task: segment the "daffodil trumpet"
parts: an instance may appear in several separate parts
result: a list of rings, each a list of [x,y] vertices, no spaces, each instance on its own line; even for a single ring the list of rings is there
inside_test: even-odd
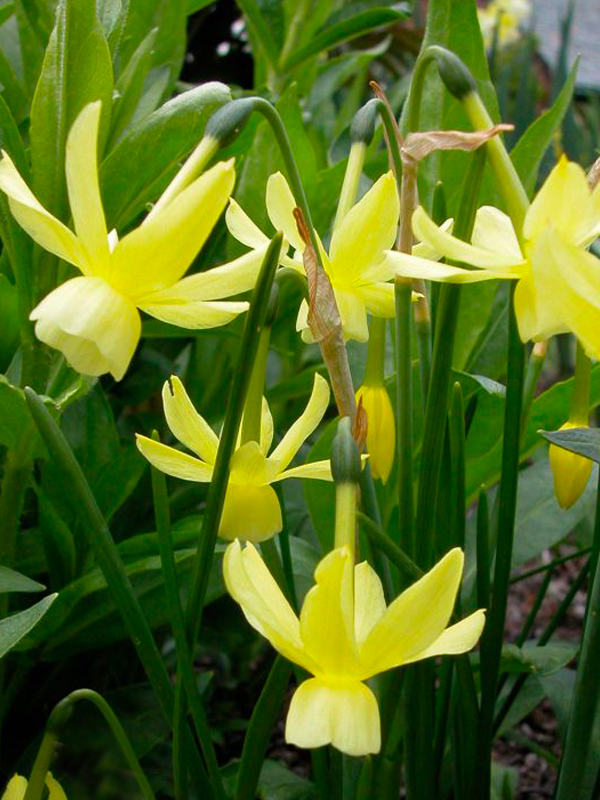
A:
[[[257,542],[264,541],[282,530],[282,519],[279,501],[271,484],[292,477],[325,480],[332,480],[330,462],[326,460],[290,467],[292,461],[305,440],[321,422],[329,403],[330,393],[327,381],[316,373],[312,393],[304,412],[269,455],[274,433],[272,416],[266,399],[262,400],[259,440],[242,441],[239,434],[236,448],[230,463],[230,473],[218,535],[229,540],[237,538]],[[162,395],[166,421],[175,438],[196,455],[191,455],[138,434],[136,438],[138,449],[157,469],[180,479],[201,482],[211,482],[220,439],[194,408],[179,378],[173,376],[164,385]]]
[[[196,178],[188,167],[182,181],[171,185],[158,201],[156,211],[120,240],[115,229],[108,233],[100,194],[97,163],[97,144],[101,105],[99,101],[86,105],[74,121],[67,139],[65,166],[74,233],[40,205],[5,152],[0,163],[0,189],[7,194],[11,212],[23,229],[42,247],[77,268],[82,273],[55,288],[30,312],[38,339],[62,352],[73,369],[93,377],[109,372],[118,380],[124,376],[141,334],[140,310],[165,322],[187,328],[208,328],[225,324],[247,309],[248,303],[224,300],[253,287],[266,247],[262,247],[233,262],[206,272],[182,277],[208,237],[225,206],[233,188],[235,177],[233,161],[221,162]],[[214,151],[211,141],[192,161],[197,170]]]
[[[253,545],[235,541],[227,549],[224,559],[224,576],[228,591],[240,605],[249,623],[270,642],[279,653],[308,672],[312,677],[301,683],[293,695],[286,722],[285,735],[287,741],[300,747],[312,748],[330,744],[348,755],[358,756],[379,752],[381,744],[379,709],[375,695],[365,682],[374,675],[392,668],[438,655],[462,653],[471,649],[479,639],[484,623],[484,611],[477,611],[461,621],[448,627],[463,569],[463,555],[460,549],[451,550],[434,568],[386,607],[381,580],[366,561],[355,565],[348,546],[336,548],[320,562],[315,571],[315,585],[306,595],[299,618],[293,611]]]
[[[554,490],[557,501],[561,508],[566,509],[571,507],[579,498],[587,486],[592,470],[592,460],[551,444],[549,448],[549,460],[553,475]],[[578,342],[577,349],[573,391],[571,399],[571,406],[568,421],[561,426],[560,430],[567,430],[573,428],[587,427],[589,422],[589,405],[591,370],[591,363]]]

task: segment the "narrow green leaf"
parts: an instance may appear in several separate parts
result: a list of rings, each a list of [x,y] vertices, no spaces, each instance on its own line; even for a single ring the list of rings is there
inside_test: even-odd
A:
[[[12,592],[37,592],[45,590],[45,586],[39,582],[35,581],[20,573],[7,567],[0,565],[0,594]]]
[[[364,11],[349,19],[344,20],[335,24],[315,35],[309,43],[293,52],[284,63],[283,68],[289,70],[296,67],[322,52],[336,47],[345,42],[368,33],[377,28],[395,23],[405,18],[405,13],[389,8],[382,7]]]
[[[511,158],[527,192],[531,195],[534,190],[540,164],[557,131],[561,125],[572,99],[579,62],[578,57],[573,64],[567,80],[551,108],[533,122],[521,137],[511,152]]]
[[[0,659],[8,652],[14,648],[25,635],[35,627],[48,610],[57,597],[57,594],[52,594],[43,599],[31,607],[25,610],[0,621]]]
[[[107,133],[112,99],[113,81],[110,53],[101,24],[97,18],[93,0],[60,0],[57,10],[55,26],[49,41],[31,109],[31,154],[34,191],[41,204],[60,218],[66,218],[66,184],[64,171],[66,138],[70,127],[80,110],[91,101],[101,100],[103,105],[100,141],[100,152]]]

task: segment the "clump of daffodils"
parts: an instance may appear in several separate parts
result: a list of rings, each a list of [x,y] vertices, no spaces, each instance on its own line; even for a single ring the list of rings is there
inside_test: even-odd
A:
[[[94,377],[109,372],[118,380],[122,378],[132,358],[141,334],[140,310],[164,322],[187,328],[208,328],[225,324],[249,307],[247,303],[223,300],[253,287],[265,249],[261,249],[227,265],[184,278],[185,273],[207,239],[230,197],[235,181],[233,160],[219,163],[197,178],[169,186],[145,220],[120,240],[115,230],[108,232],[100,193],[97,164],[97,147],[101,102],[87,104],[74,121],[67,139],[65,166],[74,233],[39,204],[6,152],[0,162],[0,189],[6,193],[12,214],[21,226],[40,246],[77,268],[81,275],[67,280],[44,298],[31,312],[37,338],[62,352],[72,368]],[[216,150],[216,142],[209,142],[205,153]]]
[[[531,6],[529,0],[491,0],[486,6],[477,8],[479,23],[486,48],[491,48],[497,30],[497,41],[500,46],[505,46],[518,40],[523,26],[531,14]]]

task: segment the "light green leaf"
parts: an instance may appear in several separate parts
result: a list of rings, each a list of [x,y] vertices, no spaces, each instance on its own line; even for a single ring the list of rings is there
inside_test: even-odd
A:
[[[29,593],[43,591],[46,587],[42,584],[35,581],[17,571],[4,566],[0,565],[0,594],[15,592],[25,592]]]
[[[575,59],[568,78],[551,108],[535,120],[521,137],[511,152],[511,158],[527,192],[531,195],[535,187],[538,172],[541,161],[552,141],[563,120],[571,102],[579,63],[579,59]]]
[[[552,431],[539,430],[539,434],[551,443],[571,452],[578,454],[598,463],[600,463],[600,429],[583,427]]]
[[[39,622],[59,595],[53,594],[43,599],[30,608],[6,618],[0,621],[0,659],[16,646]]]
[[[513,673],[534,673],[540,676],[547,676],[559,671],[575,657],[579,649],[577,643],[565,642],[553,642],[543,646],[538,646],[533,643],[526,643],[522,648],[512,644],[504,645],[502,649],[502,670]]]
[[[101,100],[103,108],[101,121],[99,150],[101,154],[108,127],[112,100],[113,80],[110,54],[102,26],[97,18],[93,0],[60,0],[57,10],[56,23],[47,48],[31,111],[31,154],[34,192],[42,205],[60,218],[66,219],[66,184],[64,171],[66,138],[73,121],[84,106],[92,101]]]

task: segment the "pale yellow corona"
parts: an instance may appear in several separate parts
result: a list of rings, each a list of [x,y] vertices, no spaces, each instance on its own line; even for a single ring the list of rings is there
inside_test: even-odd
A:
[[[366,561],[355,566],[349,547],[340,547],[327,554],[316,568],[314,585],[306,596],[298,619],[255,548],[250,543],[244,548],[238,540],[228,547],[224,560],[224,576],[228,591],[240,605],[249,623],[270,642],[278,652],[307,671],[313,677],[301,683],[293,695],[286,722],[285,735],[288,742],[307,749],[331,744],[348,755],[360,756],[379,752],[381,741],[379,709],[375,695],[364,681],[391,668],[439,655],[463,653],[471,649],[479,639],[484,623],[484,613],[480,610],[447,628],[461,580],[464,559],[461,549],[453,549],[431,570],[405,591],[387,607],[380,578]]]
[[[12,214],[24,230],[42,247],[77,268],[82,274],[66,281],[47,295],[31,312],[37,338],[62,352],[71,366],[83,374],[95,376],[110,372],[117,381],[123,377],[140,338],[141,320],[138,309],[165,322],[187,328],[208,328],[225,324],[247,309],[248,303],[222,300],[253,287],[265,251],[261,249],[211,271],[182,277],[204,244],[228,201],[235,179],[233,160],[221,162],[167,198],[140,225],[119,240],[115,229],[108,234],[100,192],[97,165],[97,145],[101,106],[99,100],[84,107],[72,125],[67,140],[65,165],[70,206],[75,232],[53,217],[35,198],[6,152],[0,162],[0,189],[6,193]]]
[[[296,467],[289,466],[301,446],[322,420],[329,403],[330,391],[326,380],[316,373],[312,393],[304,412],[283,437],[269,456],[273,437],[273,421],[268,404],[263,397],[260,441],[239,442],[231,460],[229,480],[218,536],[231,540],[236,538],[257,542],[270,538],[282,530],[282,518],[279,500],[271,484],[292,477],[332,481],[330,460],[307,463]],[[216,434],[194,408],[180,380],[174,375],[163,387],[163,401],[166,420],[173,434],[182,444],[193,452],[193,456],[138,434],[137,447],[153,466],[170,475],[189,481],[208,482],[212,480],[219,440]]]

